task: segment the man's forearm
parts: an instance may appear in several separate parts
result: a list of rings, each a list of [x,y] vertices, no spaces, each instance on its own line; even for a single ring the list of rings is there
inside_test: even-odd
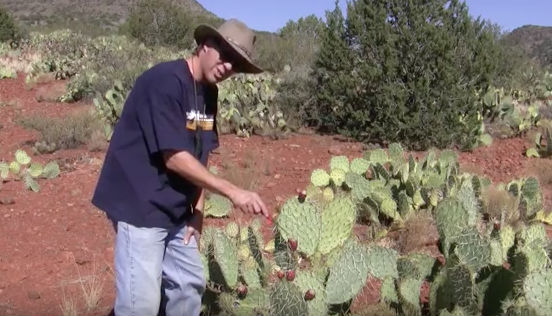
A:
[[[206,167],[201,164],[197,159],[187,152],[183,151],[182,152],[168,153],[165,154],[165,160],[167,168],[178,174],[194,184],[194,185],[225,196],[231,198],[237,187],[228,181],[217,176],[208,171]]]

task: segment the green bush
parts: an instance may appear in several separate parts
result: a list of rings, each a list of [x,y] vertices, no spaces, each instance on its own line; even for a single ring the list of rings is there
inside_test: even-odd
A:
[[[190,48],[193,44],[193,38],[192,33],[197,22],[197,18],[182,8],[167,0],[142,0],[133,7],[127,20],[121,27],[121,32],[128,34],[149,46],[172,46],[180,48]]]
[[[327,24],[315,69],[317,84],[317,105],[320,110],[321,124],[324,130],[341,133],[363,141],[386,143],[398,141],[413,149],[425,149],[431,146],[444,147],[452,145],[471,147],[479,134],[481,124],[476,92],[487,87],[495,74],[497,66],[498,46],[496,37],[487,23],[470,18],[465,5],[457,1],[433,0],[415,5],[411,2],[399,1],[368,0],[349,2],[346,20],[338,7],[327,15]]]
[[[0,42],[4,42],[13,41],[19,39],[21,35],[20,30],[16,24],[13,18],[6,9],[0,6]]]

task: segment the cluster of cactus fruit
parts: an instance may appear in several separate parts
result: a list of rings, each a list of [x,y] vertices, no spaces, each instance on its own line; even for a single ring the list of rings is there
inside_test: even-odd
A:
[[[455,153],[443,150],[439,155],[431,151],[419,162],[412,156],[406,158],[400,144],[391,144],[388,151],[378,149],[365,153],[364,157],[351,160],[344,156],[332,157],[329,171],[318,169],[311,173],[311,185],[286,201],[279,210],[274,229],[274,238],[265,245],[259,232],[260,222],[256,221],[248,227],[242,229],[232,222],[224,229],[210,229],[204,234],[203,257],[209,281],[220,285],[218,293],[210,306],[217,306],[210,312],[225,315],[343,315],[351,313],[349,308],[371,279],[378,279],[381,285],[377,312],[411,315],[481,315],[516,314],[547,315],[552,313],[550,245],[539,216],[543,211],[543,200],[538,181],[534,178],[518,179],[505,184],[494,185],[486,178],[460,173]],[[433,215],[439,235],[439,248],[444,258],[444,264],[427,254],[414,252],[406,253],[384,246],[376,240],[362,241],[355,235],[355,224],[365,222],[385,230],[402,225],[423,209]],[[487,201],[487,190],[491,187],[511,199],[512,203],[497,206]],[[421,304],[420,290],[424,282],[430,283],[429,304]]]
[[[25,189],[28,189],[37,192],[40,190],[40,186],[36,179],[41,178],[51,179],[57,177],[60,172],[58,164],[53,161],[48,163],[44,166],[36,162],[31,162],[31,157],[23,150],[20,149],[15,152],[14,160],[9,163],[4,162],[0,162],[0,179],[3,181],[13,178],[18,180],[22,180]]]

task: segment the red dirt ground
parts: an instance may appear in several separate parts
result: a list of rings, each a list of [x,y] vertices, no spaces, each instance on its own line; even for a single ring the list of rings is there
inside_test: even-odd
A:
[[[40,180],[41,191],[37,193],[22,190],[22,183],[13,181],[0,184],[0,201],[15,203],[0,204],[0,315],[28,314],[61,315],[61,302],[74,300],[79,314],[103,315],[109,313],[114,297],[112,261],[113,251],[113,230],[103,214],[89,203],[102,163],[104,152],[90,152],[85,148],[72,150],[64,150],[48,155],[31,156],[41,163],[55,158],[61,162],[62,175],[54,180]],[[356,157],[363,155],[363,144],[345,141],[337,137],[302,134],[279,140],[272,140],[256,136],[246,139],[224,134],[221,138],[221,148],[211,156],[211,165],[216,165],[223,175],[229,174],[229,167],[239,168],[233,177],[240,181],[249,180],[247,174],[257,174],[255,188],[272,211],[288,197],[308,184],[311,170],[318,167],[327,168],[331,155],[341,154]],[[30,142],[37,140],[37,133],[23,129],[14,122],[17,115],[39,114],[45,116],[64,116],[71,112],[90,108],[85,104],[67,104],[35,101],[36,89],[26,89],[23,74],[19,78],[0,80],[0,104],[9,104],[0,107],[0,160],[11,160],[16,149],[22,148],[32,153]],[[536,161],[524,158],[523,153],[529,144],[523,139],[496,140],[491,147],[477,149],[473,153],[460,153],[461,167],[488,175],[493,181],[506,181],[521,176]],[[103,285],[99,303],[88,310],[83,302],[82,291],[94,275]],[[244,222],[250,219],[235,211],[231,218]],[[544,186],[546,202],[550,205],[550,185]],[[223,220],[206,219],[206,224],[222,225]],[[378,299],[373,296],[367,300]]]

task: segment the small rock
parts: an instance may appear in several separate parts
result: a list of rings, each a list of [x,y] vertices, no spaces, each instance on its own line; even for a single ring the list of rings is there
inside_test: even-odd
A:
[[[274,179],[280,179],[281,177],[281,175],[279,174],[275,174]]]
[[[343,153],[342,149],[339,147],[335,145],[333,146],[332,146],[328,149],[328,153],[332,155],[342,155]]]
[[[10,216],[10,214],[6,214],[5,213],[4,218],[9,218]]]
[[[272,182],[270,182],[266,184],[266,187],[268,188],[272,188],[277,185],[275,184],[277,183]]]
[[[0,204],[5,205],[10,205],[15,204],[15,200],[13,198],[9,197],[5,197],[5,198],[0,199]]]
[[[32,290],[30,291],[28,291],[27,295],[29,299],[33,300],[37,300],[41,298],[40,293],[36,291]]]

